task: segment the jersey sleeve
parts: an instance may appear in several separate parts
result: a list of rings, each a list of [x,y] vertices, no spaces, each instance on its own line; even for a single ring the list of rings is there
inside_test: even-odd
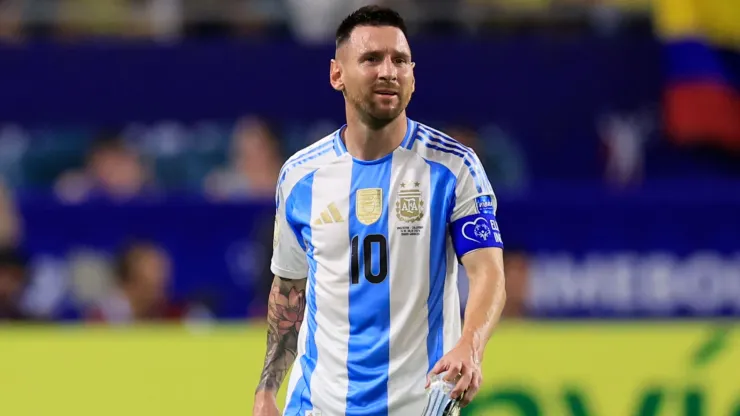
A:
[[[496,197],[485,172],[477,156],[471,151],[466,157],[466,162],[458,176],[455,192],[455,201],[450,218],[450,232],[458,260],[466,254],[482,248],[494,247],[503,248],[503,243],[496,217],[497,205]]]
[[[271,271],[277,276],[288,279],[302,279],[307,277],[308,266],[305,252],[299,242],[300,233],[292,223],[288,214],[289,210],[284,197],[281,186],[278,186],[276,198],[276,211],[273,238],[273,253],[271,263]]]

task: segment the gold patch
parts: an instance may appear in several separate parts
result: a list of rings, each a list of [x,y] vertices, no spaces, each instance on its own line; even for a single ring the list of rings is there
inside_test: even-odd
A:
[[[341,215],[334,202],[333,204],[333,202],[329,204],[328,208],[329,212],[334,220],[335,222],[340,223],[344,221],[344,220]]]
[[[274,224],[273,246],[274,250],[277,246],[279,241],[279,224],[277,216],[276,216]]]
[[[382,214],[382,188],[369,188],[367,189],[361,189],[356,192],[356,217],[363,225],[370,225],[378,221]]]
[[[401,221],[410,223],[420,221],[424,215],[424,202],[421,191],[417,188],[421,185],[418,181],[414,183],[414,189],[403,189],[398,192],[398,196],[396,204],[396,210],[397,218]],[[402,183],[400,188],[406,188],[406,184]]]

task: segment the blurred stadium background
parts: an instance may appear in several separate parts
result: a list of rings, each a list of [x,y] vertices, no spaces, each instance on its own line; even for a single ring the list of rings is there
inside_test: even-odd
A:
[[[282,162],[294,151],[332,131],[343,123],[343,101],[328,85],[328,62],[333,52],[332,35],[339,18],[365,2],[345,0],[1,0],[0,13],[0,415],[248,415],[264,351],[263,319],[269,285],[274,183]],[[484,390],[466,415],[585,416],[615,415],[740,416],[740,341],[735,323],[740,311],[740,3],[736,0],[391,0],[380,2],[399,8],[410,22],[418,88],[409,110],[410,117],[445,130],[480,153],[499,198],[499,220],[505,237],[509,301],[503,322],[486,356]]]

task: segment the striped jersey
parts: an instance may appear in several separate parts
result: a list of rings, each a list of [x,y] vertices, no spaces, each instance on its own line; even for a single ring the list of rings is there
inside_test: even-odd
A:
[[[289,379],[284,416],[411,416],[421,414],[426,400],[424,389],[427,371],[456,344],[461,334],[460,304],[457,287],[458,258],[478,248],[503,246],[495,216],[497,199],[476,154],[445,134],[409,119],[403,143],[389,155],[374,161],[355,160],[346,150],[339,130],[292,156],[282,168],[277,188],[274,245],[271,269],[275,275],[290,279],[307,279],[305,317],[299,333],[297,358]]]

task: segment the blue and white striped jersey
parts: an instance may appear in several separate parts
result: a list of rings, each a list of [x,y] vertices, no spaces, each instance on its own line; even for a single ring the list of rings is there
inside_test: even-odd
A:
[[[409,119],[405,139],[394,152],[376,161],[355,160],[345,149],[339,130],[289,158],[279,176],[272,270],[278,277],[307,280],[305,319],[299,333],[297,361],[293,367],[287,391],[286,416],[388,415],[407,416],[420,415],[426,402],[424,388],[427,372],[459,339],[461,332],[460,306],[457,288],[458,258],[478,248],[503,246],[495,215],[497,199],[475,152],[438,131]]]

